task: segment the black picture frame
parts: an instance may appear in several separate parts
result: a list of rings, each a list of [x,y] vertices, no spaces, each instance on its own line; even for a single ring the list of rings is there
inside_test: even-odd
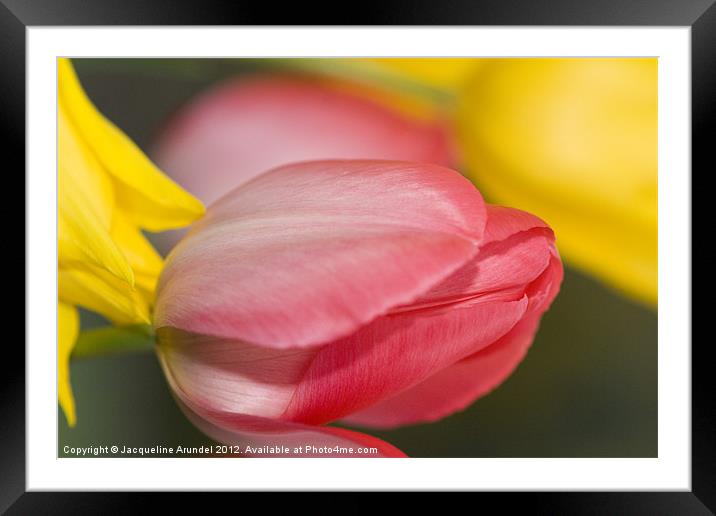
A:
[[[364,4],[351,9],[337,3],[335,13],[324,3],[312,14],[310,6],[266,3],[260,5],[235,2],[167,0],[138,1],[84,0],[0,0],[0,119],[5,157],[15,156],[14,166],[5,171],[25,169],[25,60],[26,30],[31,26],[94,25],[282,25],[302,21],[307,24],[412,25],[582,25],[691,26],[692,64],[692,168],[707,173],[711,148],[716,140],[716,9],[713,0],[685,0],[666,2],[659,0],[609,0],[595,1],[558,0],[424,1]],[[479,494],[496,499],[504,510],[527,504],[533,514],[655,514],[683,515],[716,513],[716,411],[710,395],[716,391],[709,352],[713,344],[706,340],[692,342],[692,492]],[[25,493],[25,353],[15,339],[6,339],[3,358],[0,403],[3,422],[0,426],[0,510],[12,514],[80,514],[140,513],[156,495],[115,493]],[[327,507],[361,509],[361,501],[340,499],[346,495],[335,494],[320,503]],[[7,266],[16,271],[25,260],[25,253],[12,253]],[[2,205],[4,217],[17,219],[16,211]],[[9,227],[16,235],[20,240],[20,227]]]

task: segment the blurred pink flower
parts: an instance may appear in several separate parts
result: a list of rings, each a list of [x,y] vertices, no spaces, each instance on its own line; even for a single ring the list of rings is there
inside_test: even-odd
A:
[[[260,76],[248,78],[238,78],[210,89],[199,96],[175,115],[156,143],[153,156],[161,168],[180,184],[208,205],[233,188],[269,169],[292,162],[329,159],[381,159],[425,162],[449,166],[453,165],[446,124],[405,115],[364,95],[346,91],[314,79],[285,76]]]
[[[368,427],[391,427],[437,420],[463,408],[502,382],[520,362],[533,339],[541,317],[558,292],[563,270],[551,229],[537,217],[515,209],[485,205],[474,185],[455,171],[435,165],[402,162],[353,160],[305,162],[279,167],[250,180],[218,200],[171,253],[159,281],[155,315],[161,361],[172,389],[192,420],[208,434],[224,442],[285,445],[376,446],[381,456],[402,456],[401,452],[385,442],[361,433],[321,425],[337,420]]]

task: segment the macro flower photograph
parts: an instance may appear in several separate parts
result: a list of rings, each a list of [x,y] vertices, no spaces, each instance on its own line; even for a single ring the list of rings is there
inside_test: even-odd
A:
[[[62,58],[57,60],[58,457],[298,457],[657,457],[657,58],[438,58],[264,58],[258,59]]]

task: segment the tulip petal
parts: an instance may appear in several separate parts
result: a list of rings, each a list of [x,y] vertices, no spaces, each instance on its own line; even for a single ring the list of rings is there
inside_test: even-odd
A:
[[[533,215],[516,209],[486,205],[488,219],[483,240],[479,252],[469,262],[407,307],[414,310],[417,306],[428,306],[466,300],[475,295],[482,296],[486,293],[527,285],[541,274],[550,262],[554,239],[553,233],[543,221]],[[402,306],[393,310],[400,311]]]
[[[70,381],[69,361],[79,330],[79,316],[77,310],[74,306],[59,301],[58,308],[58,400],[67,420],[68,426],[73,427],[76,423],[76,417],[75,404]]]
[[[278,398],[286,398],[285,389],[291,378],[297,376],[303,356],[314,355],[315,351],[284,352],[217,339],[209,339],[172,330],[160,330],[158,355],[166,376],[179,405],[191,421],[206,434],[222,443],[240,446],[246,456],[341,457],[405,457],[402,452],[384,441],[362,433],[339,428],[313,426],[271,418]],[[303,451],[299,453],[294,451],[296,447],[309,445],[318,447],[377,448],[378,454],[347,453],[339,450],[322,453]],[[245,452],[247,446],[255,448],[265,446],[283,446],[291,448],[288,453],[268,454]],[[210,348],[209,352],[199,349],[204,345]],[[262,416],[251,415],[258,411]]]
[[[463,410],[476,399],[488,393],[506,379],[521,361],[532,342],[538,326],[539,317],[530,317],[521,321],[506,334],[493,344],[435,374],[425,381],[395,396],[346,417],[342,420],[348,424],[376,428],[390,428],[412,424],[436,421],[458,411]]]
[[[348,337],[321,348],[300,382],[283,418],[310,424],[320,424],[346,416],[416,385],[443,369],[489,345],[508,332],[524,315],[528,303],[527,296],[513,300],[491,300],[462,306],[458,303],[445,310],[427,309],[381,317]]]
[[[555,246],[550,247],[551,256],[549,265],[540,277],[530,284],[526,291],[529,301],[528,311],[531,313],[541,313],[547,310],[559,292],[564,273],[561,260]]]
[[[240,447],[243,456],[256,457],[340,458],[402,458],[407,457],[402,451],[390,444],[375,437],[356,431],[336,427],[304,425],[299,423],[248,416],[227,412],[220,412],[198,408],[194,405],[192,410],[187,403],[178,398],[179,406],[194,425],[207,435],[220,442]],[[260,448],[267,447],[286,447],[289,451],[280,453],[263,453]]]
[[[279,350],[254,345],[235,340],[193,334],[172,328],[161,328],[157,331],[158,353],[167,376],[172,378],[172,387],[193,403],[211,407],[216,410],[268,418],[277,418],[284,412],[303,373],[315,356],[317,350]]]
[[[530,299],[528,313],[506,334],[492,344],[440,371],[423,382],[394,396],[344,418],[345,423],[374,428],[390,428],[398,426],[436,421],[458,411],[463,410],[478,398],[484,396],[507,379],[524,357],[535,336],[541,316],[557,294],[563,273],[559,257],[553,256],[548,267],[526,290]]]
[[[159,165],[180,184],[209,204],[233,188],[270,169],[292,162],[325,159],[390,159],[451,165],[452,159],[444,128],[435,121],[424,122],[403,116],[371,100],[311,80],[286,77],[255,77],[234,80],[206,92],[186,108],[172,122],[158,143],[154,154]]]
[[[202,215],[204,210],[200,202],[165,176],[125,134],[99,113],[86,95],[68,59],[58,59],[59,102],[63,105],[82,138],[90,147],[114,182],[116,201],[120,208],[131,217],[135,224],[151,231],[158,231],[187,225]]]
[[[534,229],[544,229],[554,240],[554,236],[549,226],[540,218],[530,213],[518,209],[490,204],[486,206],[488,218],[488,222],[485,229],[483,244],[502,241],[515,234],[528,231]]]
[[[215,204],[169,256],[158,286],[155,327],[171,326],[193,333],[225,337],[275,348],[302,347],[326,343],[352,332],[397,305],[408,303],[466,263],[474,255],[485,225],[485,206],[479,193],[461,175],[442,167],[412,163],[369,161],[326,161],[294,164],[270,171],[231,192]]]

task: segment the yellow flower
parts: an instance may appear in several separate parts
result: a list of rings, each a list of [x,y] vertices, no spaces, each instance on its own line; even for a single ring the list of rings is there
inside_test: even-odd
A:
[[[127,136],[98,112],[84,92],[69,60],[58,59],[58,276],[59,298],[58,321],[58,398],[69,425],[74,425],[76,417],[69,376],[69,359],[79,328],[76,305],[97,312],[117,324],[149,323],[155,284],[162,266],[161,259],[140,230],[158,231],[184,226],[199,218],[205,212],[202,204],[162,174]]]
[[[657,59],[495,59],[485,61],[465,85],[457,110],[459,134],[468,174],[491,200],[537,213],[555,229],[560,249],[566,260],[594,274],[621,290],[650,304],[657,302]]]

